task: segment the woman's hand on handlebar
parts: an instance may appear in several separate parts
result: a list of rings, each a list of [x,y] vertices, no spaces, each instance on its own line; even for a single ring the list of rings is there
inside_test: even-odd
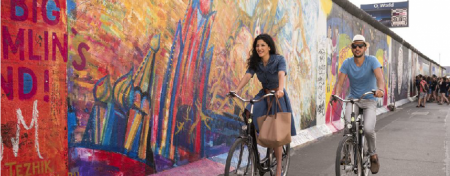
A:
[[[228,91],[230,92],[225,95],[228,96],[235,97],[236,96],[236,92],[238,91],[232,90],[230,91]]]
[[[275,96],[278,98],[280,98],[284,96],[284,91],[282,90],[278,90],[277,92],[276,90]]]

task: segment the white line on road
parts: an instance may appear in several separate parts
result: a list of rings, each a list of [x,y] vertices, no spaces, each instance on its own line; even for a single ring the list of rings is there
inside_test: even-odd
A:
[[[449,142],[450,138],[449,137],[450,125],[449,126],[448,122],[450,118],[450,108],[447,112],[447,115],[444,122],[445,122],[446,129],[446,133],[445,150],[446,158],[445,160],[446,176],[450,176],[450,160],[449,147]]]
[[[427,115],[430,113],[428,112],[414,112],[410,115]]]

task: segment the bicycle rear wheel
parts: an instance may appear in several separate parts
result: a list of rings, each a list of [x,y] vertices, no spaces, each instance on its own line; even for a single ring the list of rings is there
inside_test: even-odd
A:
[[[254,156],[252,150],[248,146],[244,139],[240,138],[238,138],[232,146],[229,151],[226,162],[225,169],[225,176],[233,176],[237,175],[241,176],[245,175],[254,176],[255,174]]]
[[[336,156],[335,167],[336,176],[343,176],[358,175],[358,176],[362,175],[362,167],[361,158],[359,154],[360,153],[357,149],[357,147],[353,140],[353,137],[349,136],[345,136],[340,142],[338,147],[337,150]]]

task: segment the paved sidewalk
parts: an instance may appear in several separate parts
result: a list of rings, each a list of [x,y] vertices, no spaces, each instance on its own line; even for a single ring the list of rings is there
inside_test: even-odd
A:
[[[395,111],[379,115],[376,126],[377,136],[377,152],[379,156],[381,165],[380,172],[375,175],[388,176],[450,176],[450,170],[449,166],[450,162],[450,134],[450,106],[446,105],[438,105],[435,103],[427,103],[427,108],[415,108],[417,102],[411,102],[400,107]],[[289,171],[289,175],[321,176],[330,176],[335,175],[334,166],[335,155],[337,146],[342,136],[342,131],[329,136],[321,138],[314,142],[307,144],[295,149],[291,158],[291,163]]]

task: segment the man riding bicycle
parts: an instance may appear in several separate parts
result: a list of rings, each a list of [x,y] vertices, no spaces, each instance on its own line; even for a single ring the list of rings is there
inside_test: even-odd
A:
[[[340,95],[342,91],[342,87],[345,80],[348,77],[350,84],[350,94],[348,98],[358,98],[366,92],[376,89],[375,95],[369,95],[359,102],[354,103],[356,106],[364,110],[364,132],[366,135],[370,157],[371,165],[371,172],[375,175],[378,171],[380,166],[376,152],[376,136],[375,131],[377,102],[375,97],[383,97],[384,93],[384,87],[385,85],[381,68],[382,67],[378,60],[373,56],[365,55],[365,52],[369,44],[362,35],[355,35],[351,46],[354,57],[349,58],[344,61],[339,71],[338,77],[338,81],[335,92],[335,95]],[[350,121],[352,108],[349,103],[345,110],[345,118],[348,123]],[[359,111],[356,111],[355,116],[358,116]],[[345,130],[345,134],[349,132]]]

